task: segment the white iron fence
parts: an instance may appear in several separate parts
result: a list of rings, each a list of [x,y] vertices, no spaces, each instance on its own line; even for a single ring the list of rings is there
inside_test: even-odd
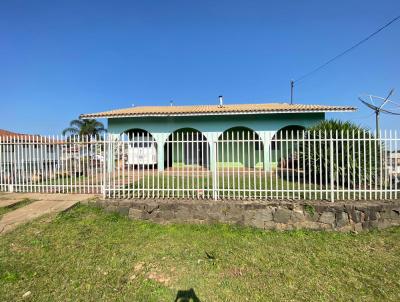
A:
[[[19,136],[20,137],[0,137],[0,191],[27,192],[52,193],[101,193],[104,185],[103,177],[104,173],[104,142],[91,137],[74,137],[69,140],[63,138],[53,137]]]
[[[155,141],[151,135],[142,133],[122,136],[117,139],[112,135],[102,137],[86,136],[69,138],[26,136],[0,138],[0,191],[56,193],[89,193],[102,194],[108,198],[165,198],[252,199],[344,200],[394,199],[398,197],[399,188],[400,156],[397,132],[384,132],[379,135],[368,132],[340,131],[331,132],[287,131],[274,136],[269,134],[260,135],[247,131],[236,131],[224,133],[214,142],[209,141],[199,132],[187,132],[172,133],[169,138],[161,144]]]

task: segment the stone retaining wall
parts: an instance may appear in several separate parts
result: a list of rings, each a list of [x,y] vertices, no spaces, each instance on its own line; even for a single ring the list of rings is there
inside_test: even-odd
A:
[[[350,231],[359,231],[400,225],[400,201],[355,201],[330,203],[325,201],[307,202],[283,201],[276,202],[270,201],[221,201],[199,200],[99,200],[95,202],[109,211],[115,211],[128,216],[133,219],[149,220],[158,223],[212,223],[216,222],[251,226],[263,229],[290,230],[299,229]]]

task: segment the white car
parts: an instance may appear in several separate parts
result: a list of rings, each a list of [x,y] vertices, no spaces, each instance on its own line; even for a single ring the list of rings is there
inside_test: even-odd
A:
[[[128,155],[127,164],[130,165],[144,166],[155,165],[157,164],[157,154],[156,143],[154,142],[142,141],[134,138],[134,141],[128,145]]]

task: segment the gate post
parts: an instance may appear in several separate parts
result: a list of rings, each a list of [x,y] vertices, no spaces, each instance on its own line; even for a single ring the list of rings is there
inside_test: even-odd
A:
[[[210,160],[211,158],[210,166],[212,173],[212,195],[214,200],[216,200],[219,198],[218,193],[218,187],[217,189],[218,183],[218,179],[217,181],[218,175],[218,171],[217,173],[218,165],[217,159],[218,157],[218,142],[213,142],[211,143],[210,144]]]
[[[334,146],[333,141],[332,132],[331,130],[329,134],[330,144],[330,185],[331,197],[330,195],[331,202],[334,202],[334,193],[335,195],[334,186],[334,161],[333,163],[334,158],[334,154],[333,150]]]
[[[108,154],[107,149],[109,144],[108,143],[108,136],[104,135],[104,138],[102,142],[103,146],[103,163],[102,188],[101,187],[103,197],[105,200],[106,196],[106,189],[107,183],[106,185],[107,178],[106,176],[108,172]]]
[[[107,193],[107,189],[110,190],[111,182],[107,183],[113,172],[116,167],[115,160],[115,154],[116,156],[115,148],[118,147],[119,137],[119,135],[112,134],[108,134],[106,137],[104,148],[104,182],[104,188],[105,196]],[[115,190],[115,188],[112,188],[113,189]]]

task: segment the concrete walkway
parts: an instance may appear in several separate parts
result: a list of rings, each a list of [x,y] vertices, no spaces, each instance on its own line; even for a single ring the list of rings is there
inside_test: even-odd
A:
[[[19,193],[10,193],[0,192],[0,208],[4,207],[8,207],[18,203],[25,199],[37,200],[38,198],[35,197],[39,194]]]
[[[15,204],[20,202],[22,200],[14,199],[16,200],[10,199],[8,199],[4,200],[0,199],[0,208],[11,206]]]
[[[97,196],[87,194],[83,195],[79,194],[43,194],[21,193],[8,193],[0,195],[0,204],[8,204],[11,205],[25,199],[31,199],[35,201],[25,206],[5,214],[0,219],[0,235],[8,232],[14,229],[19,225],[33,220],[43,215],[53,213],[58,213],[66,210],[70,208],[81,201],[83,201],[94,198]]]

